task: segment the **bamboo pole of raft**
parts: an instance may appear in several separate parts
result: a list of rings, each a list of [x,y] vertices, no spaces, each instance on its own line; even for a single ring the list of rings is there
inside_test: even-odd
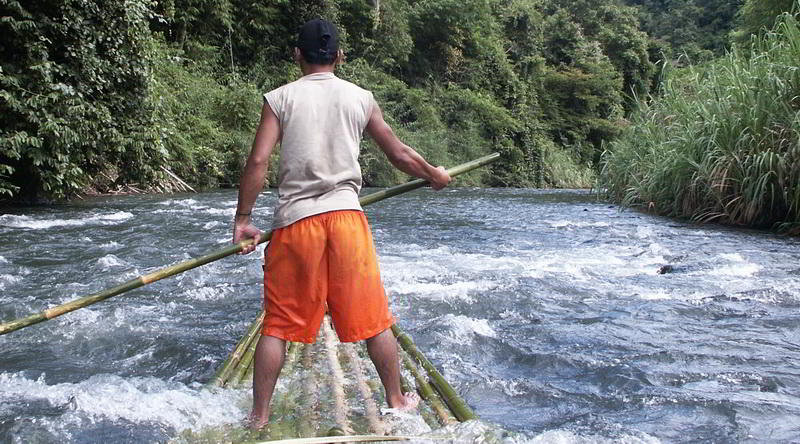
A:
[[[211,385],[224,386],[230,377],[233,370],[241,359],[249,345],[260,331],[265,315],[263,309],[249,328],[246,334],[240,340],[235,347],[233,351],[223,363],[211,383]]]
[[[303,395],[301,399],[303,400],[302,405],[305,414],[299,415],[297,422],[297,436],[302,437],[315,436],[315,428],[313,424],[317,419],[319,409],[317,407],[319,396],[317,378],[312,363],[313,359],[311,346],[307,346],[303,348],[302,361],[302,365],[306,370],[305,384],[303,384],[302,389]]]
[[[26,317],[0,324],[0,336],[62,315],[77,310],[140,287],[240,252],[245,247],[253,244],[252,240],[245,240],[197,258],[182,262],[133,279],[114,287],[56,306]],[[363,206],[425,186],[428,182],[418,179],[361,197],[358,202]],[[470,171],[493,162],[500,157],[499,153],[495,153],[457,166],[446,171],[453,177]],[[261,234],[257,244],[265,243],[271,238],[272,232],[268,231]]]
[[[434,386],[440,394],[458,420],[462,422],[472,419],[476,417],[474,413],[467,404],[455,391],[451,386],[427,358],[417,349],[410,337],[394,324],[392,330],[397,340],[405,351],[419,362],[428,374]]]
[[[331,393],[334,404],[334,418],[337,425],[345,434],[352,434],[352,430],[348,417],[349,410],[347,405],[345,392],[343,384],[344,379],[344,373],[339,360],[336,343],[337,339],[333,330],[328,323],[328,319],[324,319],[322,325],[325,350],[329,363],[331,389]]]
[[[351,372],[354,377],[357,387],[364,401],[365,415],[371,432],[375,434],[380,435],[384,433],[384,425],[379,418],[379,409],[373,397],[372,392],[366,381],[365,372],[355,348],[352,343],[343,343],[342,346],[349,361],[351,366]]]
[[[403,354],[402,360],[406,367],[411,373],[415,380],[419,391],[423,399],[429,402],[432,409],[436,414],[442,425],[448,425],[456,421],[455,420],[448,409],[442,403],[442,402],[430,384],[426,381],[417,368],[413,363],[407,354]]]
[[[297,363],[299,359],[299,354],[303,351],[306,346],[306,343],[296,342],[289,342],[287,349],[285,361],[282,372],[283,371],[288,373],[293,371],[294,367]]]
[[[244,384],[247,381],[252,381],[254,372],[254,360],[248,367],[243,378],[240,382],[240,385]]]
[[[230,385],[234,387],[238,386],[242,381],[250,365],[253,364],[255,351],[262,333],[258,331],[255,337],[251,341],[240,361],[234,370],[230,378],[225,385]]]
[[[265,441],[246,441],[241,444],[325,444],[342,443],[365,442],[409,441],[413,440],[417,440],[421,438],[425,440],[448,440],[452,437],[438,436],[424,436],[392,435],[344,435],[342,436],[328,436],[305,438],[296,438]]]

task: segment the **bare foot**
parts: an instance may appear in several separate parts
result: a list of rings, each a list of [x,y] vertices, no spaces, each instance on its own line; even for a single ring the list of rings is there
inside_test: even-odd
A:
[[[254,415],[250,415],[245,419],[245,424],[246,428],[252,431],[258,431],[262,429],[268,425],[268,418],[260,418]]]
[[[404,393],[401,399],[402,401],[394,404],[391,406],[394,410],[402,412],[414,410],[418,405],[420,401],[420,397],[414,392],[408,392]]]

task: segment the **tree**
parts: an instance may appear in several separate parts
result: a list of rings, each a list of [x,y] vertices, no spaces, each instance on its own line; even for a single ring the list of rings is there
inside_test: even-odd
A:
[[[629,96],[643,95],[649,92],[650,77],[653,71],[653,66],[648,57],[648,39],[646,34],[639,30],[638,21],[635,9],[626,6],[617,0],[557,0],[548,3],[548,15],[555,14],[561,9],[569,14],[571,22],[580,27],[581,33],[587,41],[596,41],[604,54],[623,78],[622,93]]]
[[[39,196],[61,197],[80,190],[94,175],[104,172],[128,182],[151,177],[166,154],[151,124],[146,95],[149,78],[148,52],[151,47],[151,36],[148,26],[150,12],[146,2],[133,0],[35,1],[23,5],[16,1],[1,0],[0,8],[0,98],[0,194],[35,199]]]
[[[654,52],[652,61],[657,62],[665,56],[669,59],[687,56],[690,62],[705,61],[722,54],[728,46],[728,35],[732,28],[735,15],[744,0],[625,0],[626,4],[637,7],[641,29],[648,34],[653,42],[650,46],[662,49]]]

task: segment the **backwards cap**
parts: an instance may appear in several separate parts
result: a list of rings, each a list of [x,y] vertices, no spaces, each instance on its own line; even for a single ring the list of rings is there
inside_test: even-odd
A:
[[[328,64],[333,63],[338,52],[338,34],[334,25],[322,19],[315,19],[305,23],[300,30],[298,37],[297,46],[308,63],[315,64]]]

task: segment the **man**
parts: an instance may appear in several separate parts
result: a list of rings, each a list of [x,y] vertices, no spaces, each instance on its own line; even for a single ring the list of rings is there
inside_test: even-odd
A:
[[[444,188],[452,180],[443,167],[435,168],[395,136],[370,92],[336,77],[332,71],[342,56],[335,27],[324,20],[313,20],[303,24],[293,56],[302,69],[303,77],[266,94],[259,127],[241,178],[233,241],[255,240],[241,252],[247,254],[253,251],[260,231],[251,224],[250,217],[255,200],[262,188],[270,154],[277,142],[281,142],[279,197],[273,220],[273,236],[265,254],[265,305],[267,313],[256,350],[253,389],[254,401],[250,418],[251,428],[259,429],[268,423],[269,405],[277,379],[284,362],[286,341],[313,343],[323,318],[326,302],[339,339],[344,342],[366,341],[368,353],[380,377],[389,407],[406,410],[415,408],[419,400],[416,394],[401,392],[397,344],[389,328],[394,322],[381,281],[371,233],[358,200],[361,178],[358,156],[362,131],[366,130],[395,167],[408,174],[428,180],[434,189]]]

